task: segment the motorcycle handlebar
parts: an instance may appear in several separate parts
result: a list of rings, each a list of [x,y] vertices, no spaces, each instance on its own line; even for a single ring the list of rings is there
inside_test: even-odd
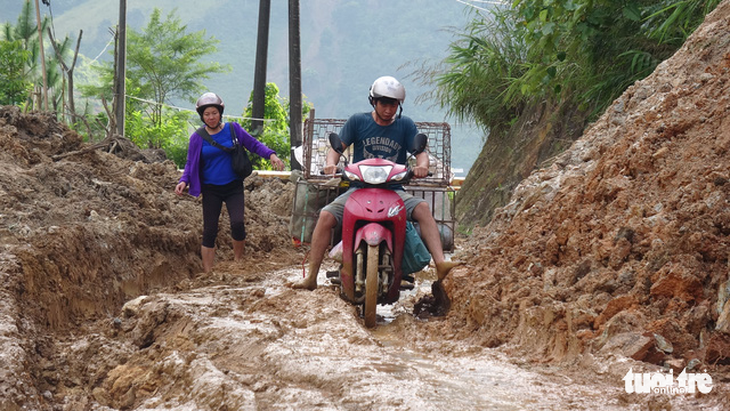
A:
[[[335,177],[340,176],[342,175],[344,170],[341,168],[337,167],[335,173],[332,175]],[[323,169],[319,171],[320,176],[321,175],[326,175]]]
[[[412,178],[414,178],[413,168],[408,168],[408,172],[406,176],[402,181],[396,182],[392,182],[393,185],[400,184],[408,184]],[[344,171],[341,167],[337,167],[335,173],[333,174],[333,178],[339,177],[344,180],[348,180],[344,175]],[[326,175],[323,169],[319,171],[319,175]],[[427,174],[427,177],[432,177],[433,174],[430,170]]]
[[[342,168],[338,167],[337,167],[335,172],[332,176],[340,176],[342,175],[344,170]],[[414,176],[413,171],[413,170],[409,168],[408,171],[408,177],[409,179],[413,177]],[[430,170],[427,174],[427,177],[431,177],[434,175],[433,174]],[[319,174],[321,175],[325,175],[325,174],[324,170],[319,170]]]

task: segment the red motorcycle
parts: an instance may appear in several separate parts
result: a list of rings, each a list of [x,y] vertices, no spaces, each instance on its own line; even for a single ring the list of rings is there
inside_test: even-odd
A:
[[[405,166],[387,160],[375,158],[349,164],[345,156],[346,164],[341,176],[342,180],[363,186],[350,195],[345,205],[342,226],[342,264],[338,278],[332,278],[333,283],[339,283],[342,297],[351,303],[361,306],[365,325],[370,328],[376,325],[376,304],[392,304],[399,300],[401,288],[412,288],[411,284],[403,284],[402,262],[406,235],[406,212],[404,203],[397,192],[387,187],[407,184],[413,175],[411,170]],[[424,151],[427,145],[427,138],[425,134],[418,134],[411,152],[414,156]],[[334,150],[343,155],[342,142],[337,134],[330,133],[329,141]]]

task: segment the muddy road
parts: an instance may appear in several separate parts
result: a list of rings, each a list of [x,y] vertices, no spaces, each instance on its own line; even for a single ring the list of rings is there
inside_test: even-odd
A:
[[[301,277],[307,249],[293,247],[289,228],[294,189],[292,181],[253,176],[245,180],[247,241],[245,261],[233,265],[227,224],[221,224],[215,273],[200,276],[201,200],[172,193],[181,172],[157,153],[140,151],[122,137],[89,144],[49,113],[21,113],[17,107],[0,107],[0,331],[0,410],[78,411],[95,410],[593,410],[725,410],[730,402],[730,167],[730,1],[723,1],[673,57],[659,65],[652,75],[630,87],[567,151],[523,181],[489,224],[456,239],[457,251],[451,258],[466,262],[443,281],[453,305],[446,317],[413,317],[413,307],[430,289],[433,269],[418,274],[417,288],[392,307],[381,307],[378,328],[366,330],[356,312],[322,277],[317,291],[293,290],[285,285]],[[696,390],[679,390],[689,381]]]
[[[364,328],[355,308],[339,298],[338,292],[321,278],[324,286],[313,292],[290,289],[283,284],[301,277],[301,267],[291,266],[279,268],[247,261],[242,264],[220,263],[214,274],[183,281],[178,286],[128,301],[115,317],[90,325],[84,334],[71,336],[57,343],[56,369],[58,384],[44,393],[43,397],[60,409],[293,410],[521,410],[594,409],[596,403],[604,404],[606,409],[631,409],[631,399],[623,391],[623,381],[608,372],[602,377],[582,374],[576,366],[555,367],[518,362],[498,350],[469,345],[438,334],[440,318],[418,319],[411,314],[414,302],[430,288],[431,269],[419,274],[418,287],[394,306],[379,307],[379,326],[372,330]]]

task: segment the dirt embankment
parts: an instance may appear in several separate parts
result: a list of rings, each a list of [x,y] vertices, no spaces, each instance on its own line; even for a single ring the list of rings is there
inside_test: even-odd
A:
[[[722,368],[730,363],[730,317],[728,264],[730,253],[730,52],[730,2],[722,2],[674,57],[662,63],[651,76],[631,86],[570,149],[558,157],[550,167],[535,172],[518,186],[509,204],[497,211],[491,224],[473,231],[462,256],[471,266],[454,274],[446,285],[454,300],[449,322],[455,335],[490,346],[508,347],[536,361],[572,361],[592,355],[624,356],[659,365],[667,364],[675,369],[707,367]]]
[[[179,197],[172,192],[180,173],[172,162],[154,163],[127,160],[103,151],[107,146],[91,150],[83,146],[78,135],[57,123],[51,116],[41,114],[21,115],[15,107],[4,107],[0,113],[0,137],[1,157],[4,167],[0,196],[2,209],[0,239],[6,252],[15,254],[23,274],[23,302],[37,299],[45,304],[37,316],[44,317],[41,323],[54,329],[117,309],[126,300],[156,287],[173,284],[194,274],[199,268],[198,256],[202,216],[199,200],[189,196]],[[286,182],[278,181],[265,192],[253,190],[264,183],[260,177],[247,180],[247,188],[253,193],[246,198],[247,228],[252,235],[246,250],[252,256],[268,255],[279,247],[284,258],[291,254],[286,234],[292,191],[282,189]],[[219,256],[224,260],[230,252],[229,230],[224,217],[219,238]],[[128,157],[143,158],[143,154],[137,150]],[[110,141],[108,150],[118,149],[119,144]]]
[[[53,365],[60,355],[54,342],[57,337],[89,332],[89,323],[115,317],[124,303],[138,296],[178,284],[195,276],[200,270],[199,252],[202,215],[200,201],[189,196],[179,197],[172,192],[181,174],[172,162],[144,162],[147,155],[124,144],[124,139],[89,146],[82,143],[80,136],[56,122],[53,116],[39,113],[22,115],[16,107],[0,107],[0,163],[4,171],[0,174],[0,296],[0,331],[2,366],[0,370],[0,395],[0,408],[5,409],[11,404],[34,404],[14,399],[37,398],[37,392],[55,385],[74,386],[89,375],[66,373]],[[277,180],[266,183],[258,176],[247,179],[246,219],[249,236],[247,251],[252,266],[264,270],[267,265],[294,264],[301,259],[300,251],[292,249],[287,232],[293,190],[286,181]],[[229,229],[224,210],[219,238],[218,261],[231,260]]]

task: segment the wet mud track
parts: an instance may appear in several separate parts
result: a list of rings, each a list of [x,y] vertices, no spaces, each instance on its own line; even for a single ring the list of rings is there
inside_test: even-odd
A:
[[[517,363],[499,351],[452,340],[433,332],[438,318],[420,319],[412,315],[413,306],[430,288],[430,280],[424,278],[394,306],[379,306],[379,323],[375,329],[365,329],[354,307],[342,300],[322,276],[317,291],[292,290],[283,284],[301,277],[301,267],[254,274],[232,264],[222,264],[213,275],[183,282],[173,289],[128,301],[117,317],[99,325],[97,331],[59,344],[58,367],[85,365],[87,374],[94,370],[89,381],[64,390],[62,382],[53,399],[65,409],[278,410],[282,409],[353,410],[516,410],[593,409],[596,403],[605,404],[605,409],[627,409],[627,403],[621,401],[622,381],[618,380],[610,387],[575,382],[560,369]]]

